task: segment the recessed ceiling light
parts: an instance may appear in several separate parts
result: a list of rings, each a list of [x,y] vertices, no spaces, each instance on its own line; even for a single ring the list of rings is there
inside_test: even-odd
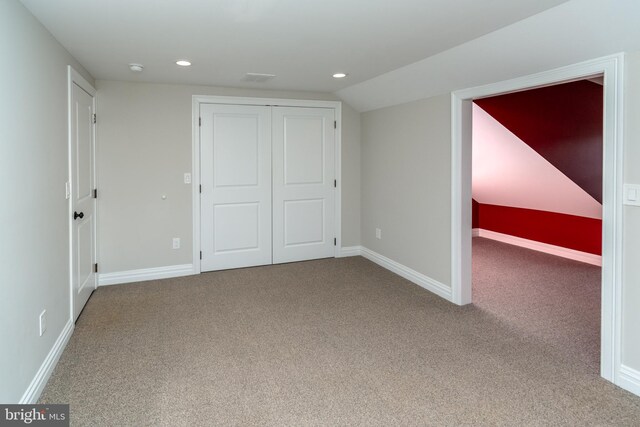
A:
[[[129,66],[130,70],[134,72],[140,72],[142,71],[144,67],[142,64],[134,63],[130,63]]]
[[[347,74],[345,73],[336,73],[332,75],[334,76],[332,77],[339,79],[339,78],[343,78],[347,76]]]
[[[176,61],[176,64],[180,66],[187,67],[187,66],[191,66],[191,62],[190,62],[186,60],[180,60]]]

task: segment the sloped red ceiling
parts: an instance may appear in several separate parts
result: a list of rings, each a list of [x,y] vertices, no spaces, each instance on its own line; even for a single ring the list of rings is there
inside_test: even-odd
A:
[[[603,86],[591,81],[583,80],[574,82],[476,100],[475,103],[488,113],[598,201],[602,203],[603,119]]]

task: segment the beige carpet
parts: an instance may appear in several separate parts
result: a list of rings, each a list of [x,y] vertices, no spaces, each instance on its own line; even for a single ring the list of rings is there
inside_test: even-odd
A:
[[[459,308],[362,258],[353,257],[203,274],[198,276],[100,288],[93,295],[78,322],[74,334],[40,400],[46,403],[71,403],[72,424],[92,426],[301,425],[638,425],[640,418],[640,399],[600,379],[583,357],[574,355],[572,347],[553,346],[554,341],[525,334],[495,313],[473,306]]]
[[[596,375],[600,370],[601,268],[591,265],[521,248],[484,238],[473,238],[473,302],[476,307],[517,329],[520,334],[542,340],[554,347],[561,348],[580,360]]]

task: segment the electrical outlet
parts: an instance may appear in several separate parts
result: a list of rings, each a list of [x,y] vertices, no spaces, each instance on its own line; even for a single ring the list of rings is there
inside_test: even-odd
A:
[[[376,228],[376,238],[378,239],[382,239],[382,233],[380,228]]]
[[[46,310],[43,310],[39,317],[39,335],[42,336],[46,330],[47,325],[46,322]]]
[[[172,247],[174,249],[179,249],[180,247],[180,238],[176,237],[177,238],[173,238]]]
[[[191,173],[184,173],[184,183],[186,184],[190,184],[191,182]]]

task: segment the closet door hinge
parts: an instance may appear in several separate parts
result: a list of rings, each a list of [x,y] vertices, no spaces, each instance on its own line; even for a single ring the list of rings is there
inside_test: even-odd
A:
[[[93,198],[96,199],[97,199],[98,195],[98,191],[99,190],[95,189],[93,191]]]
[[[98,271],[98,263],[95,263],[94,266],[94,273],[97,273]]]
[[[334,129],[337,129],[337,121],[334,120]]]
[[[97,121],[97,116],[94,112],[93,117],[93,123],[95,124]]]
[[[204,259],[203,258],[203,255],[201,250],[200,252],[200,260]]]
[[[337,246],[337,238],[334,238],[334,246]]]
[[[201,126],[201,117],[199,117],[199,126]]]
[[[334,188],[337,188],[337,180],[334,179]]]
[[[202,186],[200,183],[199,188],[199,193],[202,193]]]

